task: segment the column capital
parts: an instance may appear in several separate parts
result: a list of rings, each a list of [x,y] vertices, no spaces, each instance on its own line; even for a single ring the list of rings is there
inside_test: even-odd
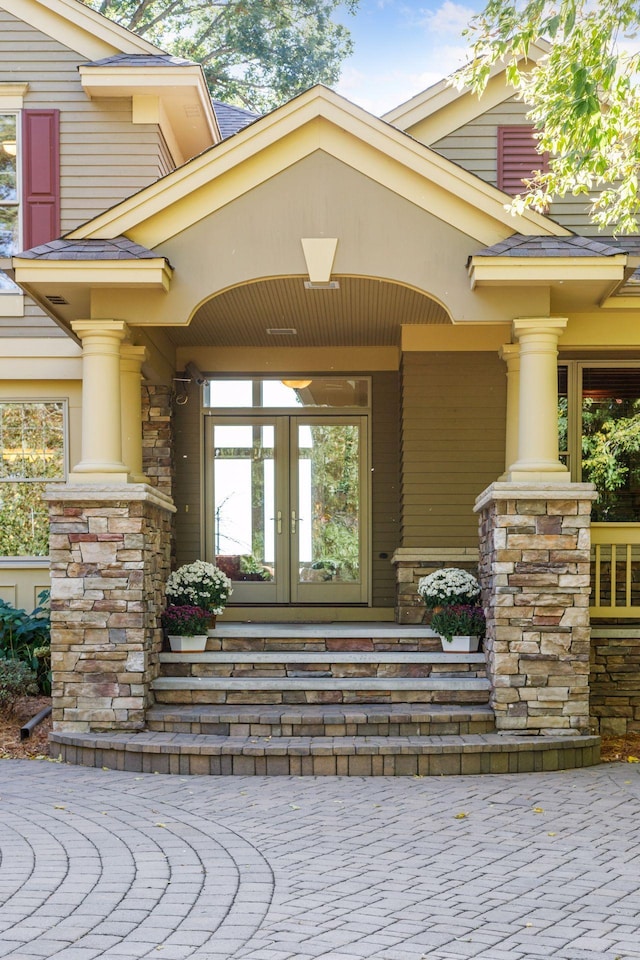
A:
[[[142,346],[135,346],[126,342],[121,344],[120,350],[121,368],[133,372],[139,372],[141,366],[148,358],[148,352],[146,347]]]
[[[520,343],[506,343],[501,346],[499,350],[499,356],[508,366],[520,360]]]
[[[125,339],[129,332],[126,322],[122,320],[104,319],[105,320],[84,319],[71,322],[71,327],[74,333],[82,340],[93,335],[105,335],[119,341]]]
[[[521,317],[513,319],[512,324],[514,335],[520,339],[524,336],[537,334],[552,335],[559,337],[566,327],[569,319],[565,317]]]

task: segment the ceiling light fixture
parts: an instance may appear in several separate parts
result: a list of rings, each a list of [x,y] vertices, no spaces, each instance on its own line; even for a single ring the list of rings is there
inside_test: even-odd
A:
[[[312,383],[311,379],[290,380],[282,380],[281,383],[285,386],[292,389],[303,389],[307,387]]]
[[[13,157],[17,156],[17,142],[14,140],[4,140],[1,145],[4,152]]]

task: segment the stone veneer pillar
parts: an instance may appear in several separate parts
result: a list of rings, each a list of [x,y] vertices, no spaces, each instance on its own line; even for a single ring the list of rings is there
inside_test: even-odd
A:
[[[537,733],[586,733],[589,729],[589,664],[590,522],[591,502],[597,497],[592,483],[497,482],[485,490],[476,501],[480,527],[480,561],[479,570],[487,622],[487,672],[492,685],[491,704],[495,712],[497,730]]]
[[[52,669],[54,730],[65,731],[135,730],[144,728],[146,708],[150,705],[150,684],[157,674],[162,638],[159,615],[164,606],[164,588],[169,572],[171,518],[175,509],[169,497],[145,484],[102,485],[49,486],[45,498],[49,501],[50,523]]]

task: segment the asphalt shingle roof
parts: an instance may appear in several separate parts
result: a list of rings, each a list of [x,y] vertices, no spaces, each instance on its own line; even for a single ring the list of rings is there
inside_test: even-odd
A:
[[[573,236],[558,237],[554,236],[526,236],[515,234],[510,237],[491,246],[476,252],[473,256],[514,257],[578,257],[611,256],[628,253],[619,241],[613,238],[602,240],[591,237]]]
[[[110,240],[102,239],[73,240],[59,239],[40,245],[17,255],[22,258],[31,259],[62,260],[114,260],[157,259],[160,255],[122,236]]]
[[[87,63],[86,66],[137,66],[146,67],[195,65],[195,62],[168,54],[118,54]]]
[[[235,134],[252,122],[257,119],[260,115],[243,108],[221,102],[213,98],[213,105],[222,138],[225,139]]]

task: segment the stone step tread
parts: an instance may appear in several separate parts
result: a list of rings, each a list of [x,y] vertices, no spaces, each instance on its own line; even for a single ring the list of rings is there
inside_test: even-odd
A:
[[[390,652],[307,652],[294,650],[277,652],[226,652],[208,651],[197,653],[160,653],[160,663],[276,663],[400,663],[449,664],[453,667],[460,664],[485,664],[485,657],[483,653],[450,653]]]
[[[426,678],[292,678],[270,678],[258,677],[252,678],[184,677],[160,677],[153,681],[152,688],[159,691],[178,690],[244,690],[277,691],[316,690],[419,691],[490,691],[490,682],[483,678],[446,678],[442,679]]]
[[[437,634],[428,626],[398,624],[345,622],[315,623],[221,623],[219,620],[210,636],[226,639],[314,639],[337,638],[343,639],[428,638],[438,638]]]
[[[263,705],[239,704],[235,705],[168,705],[156,704],[147,711],[148,720],[162,719],[171,722],[230,722],[253,723],[267,722],[342,723],[392,722],[397,723],[440,721],[444,722],[494,719],[494,711],[487,705],[461,705],[410,703],[397,704],[333,704],[323,705],[307,704],[293,705],[289,704]]]
[[[82,748],[115,749],[143,753],[171,753],[208,755],[222,755],[237,754],[249,756],[321,755],[390,754],[497,753],[532,750],[541,751],[570,747],[592,747],[599,743],[599,736],[533,736],[493,733],[456,735],[391,737],[378,736],[316,737],[232,737],[198,734],[186,734],[146,731],[138,733],[107,733],[53,732],[49,738],[54,743],[72,745]]]

